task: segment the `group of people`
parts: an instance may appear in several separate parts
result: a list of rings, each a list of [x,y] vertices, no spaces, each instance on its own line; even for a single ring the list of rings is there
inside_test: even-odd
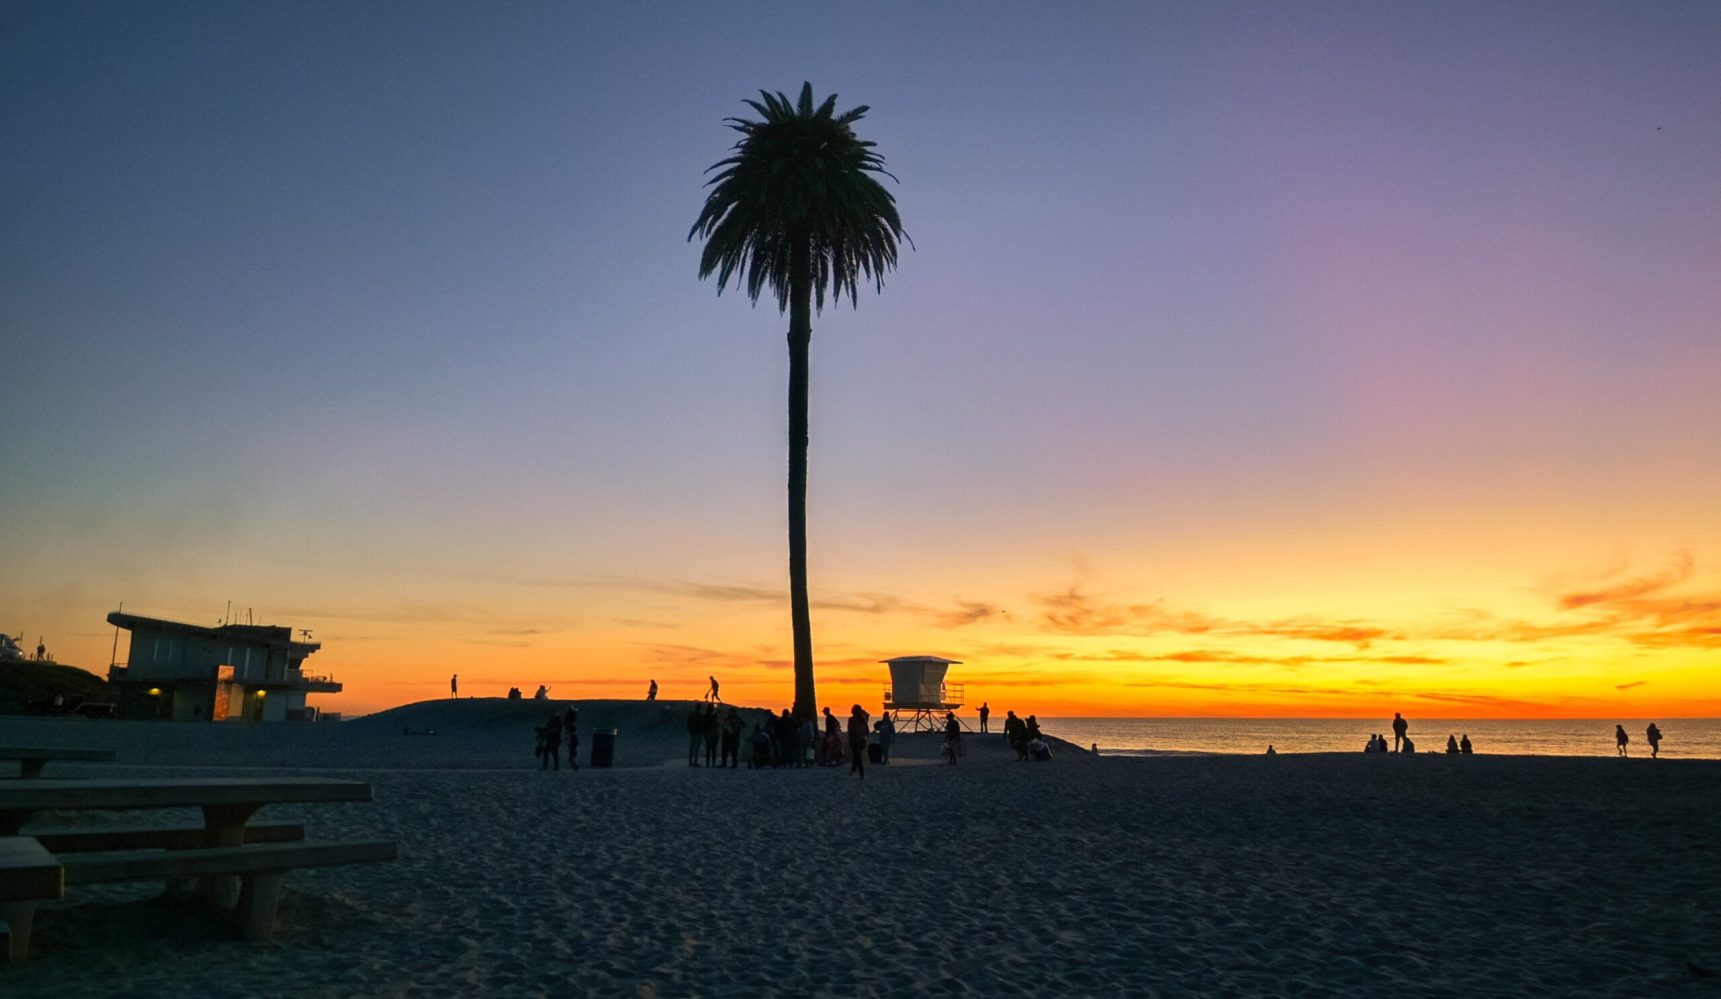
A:
[[[561,748],[565,740],[569,767],[575,770],[579,769],[578,757],[580,741],[577,730],[578,710],[570,704],[563,712],[552,714],[545,724],[535,728],[536,740],[535,754],[540,761],[540,770],[561,769]]]
[[[1663,737],[1661,732],[1655,723],[1650,723],[1647,727],[1645,735],[1651,749],[1651,759],[1659,758],[1659,747]],[[1617,755],[1621,757],[1628,757],[1629,736],[1621,725],[1616,724],[1616,747]]]
[[[735,768],[739,763],[741,734],[746,725],[737,708],[731,706],[720,716],[715,702],[708,701],[694,707],[687,719],[687,729],[689,737],[689,766],[700,766],[702,747],[704,766]]]
[[[1049,746],[1043,737],[1036,716],[1031,714],[1025,720],[1018,717],[1014,711],[1008,711],[1004,726],[1004,733],[1006,741],[1015,752],[1018,761],[1048,761],[1051,757]]]

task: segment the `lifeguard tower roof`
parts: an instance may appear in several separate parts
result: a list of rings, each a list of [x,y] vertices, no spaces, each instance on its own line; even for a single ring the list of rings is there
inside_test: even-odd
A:
[[[934,711],[952,711],[962,706],[963,691],[960,685],[954,686],[945,683],[948,667],[961,662],[930,655],[896,657],[881,661],[889,666],[891,682],[885,693],[885,707],[887,711],[907,712],[910,717],[912,730],[919,731],[922,724],[934,724]]]

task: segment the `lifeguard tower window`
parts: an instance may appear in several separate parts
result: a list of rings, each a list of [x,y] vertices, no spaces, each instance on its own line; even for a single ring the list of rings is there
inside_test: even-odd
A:
[[[964,685],[947,683],[948,667],[961,663],[935,656],[920,655],[898,657],[882,661],[889,666],[891,681],[884,691],[884,706],[886,711],[894,712],[899,729],[914,732],[943,730],[943,714],[962,708],[964,695]]]

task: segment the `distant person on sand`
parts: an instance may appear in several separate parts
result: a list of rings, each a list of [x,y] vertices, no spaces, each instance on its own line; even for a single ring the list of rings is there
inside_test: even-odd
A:
[[[880,765],[888,765],[890,752],[895,736],[895,724],[888,711],[881,713],[880,719],[874,724],[874,728],[878,735],[878,743],[880,747]]]
[[[453,674],[451,677],[451,698],[458,698],[458,674]]]
[[[1650,723],[1646,731],[1646,738],[1651,748],[1652,755],[1652,759],[1658,758],[1659,746],[1662,739],[1662,735],[1659,729],[1654,723]]]
[[[562,725],[562,730],[567,743],[567,758],[571,769],[578,770],[579,746],[580,741],[577,730],[577,723],[578,711],[571,704],[563,714]]]
[[[534,700],[544,701],[549,699],[549,688],[541,683],[534,695]]]
[[[552,714],[546,724],[538,730],[540,750],[541,770],[550,768],[552,762],[556,770],[560,770],[560,746],[562,739],[562,727],[560,715]]]
[[[1616,725],[1616,741],[1617,755],[1621,757],[1628,757],[1628,749],[1629,737],[1622,725]]]
[[[840,765],[844,760],[844,751],[841,723],[827,706],[823,710],[825,725],[823,740],[824,765]]]
[[[848,741],[851,758],[851,772],[864,779],[864,760],[867,753],[867,746],[869,731],[869,716],[858,703],[852,706],[848,724]]]
[[[716,707],[714,703],[707,703],[705,713],[702,719],[703,735],[705,746],[705,758],[706,766],[714,768],[718,766],[718,750],[721,733],[721,721],[716,712]]]
[[[656,679],[651,679],[650,682],[646,699],[648,702],[655,701],[658,691],[658,685]]]
[[[945,742],[943,748],[944,753],[948,756],[948,762],[952,765],[956,764],[963,749],[961,742],[961,727],[953,712],[947,712],[945,727]]]
[[[1379,739],[1378,735],[1371,734],[1363,752],[1370,754],[1380,752]]]
[[[1462,737],[1460,743],[1460,753],[1466,755],[1472,754],[1473,750],[1472,744],[1466,732]]]
[[[703,710],[697,703],[693,708],[686,721],[686,726],[689,738],[688,764],[692,767],[696,767],[700,765],[698,761],[704,730]]]
[[[727,765],[731,769],[738,767],[741,734],[746,722],[740,717],[737,708],[731,706],[723,720],[722,729],[721,755],[719,766]]]
[[[1037,720],[1037,716],[1030,714],[1025,721],[1025,729],[1027,737],[1030,741],[1042,738],[1042,733]]]
[[[979,723],[979,730],[981,734],[988,734],[988,721],[990,714],[989,703],[983,702],[978,711]]]
[[[1265,755],[1270,756],[1277,756],[1276,751],[1273,745],[1269,744],[1266,751]]]
[[[1449,754],[1457,754],[1461,752],[1455,735],[1449,734],[1447,745],[1445,751]]]
[[[1014,710],[1009,710],[1004,725],[1004,732],[1007,744],[1015,751],[1018,761],[1027,759],[1027,748],[1028,738],[1026,732],[1026,727],[1022,720],[1015,715]]]
[[[1401,744],[1407,737],[1408,722],[1402,717],[1401,713],[1395,712],[1395,716],[1391,726],[1394,733],[1394,751],[1401,751]]]
[[[714,703],[721,703],[721,698],[719,694],[719,683],[714,675],[708,677],[710,685],[706,695],[706,699]]]
[[[1406,735],[1403,738],[1400,752],[1405,753],[1416,753],[1415,743]]]

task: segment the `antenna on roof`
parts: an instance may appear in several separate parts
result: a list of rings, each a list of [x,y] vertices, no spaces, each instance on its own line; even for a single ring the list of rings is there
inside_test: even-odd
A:
[[[308,629],[300,629],[301,636],[303,641],[308,642],[311,640],[312,632]]]

